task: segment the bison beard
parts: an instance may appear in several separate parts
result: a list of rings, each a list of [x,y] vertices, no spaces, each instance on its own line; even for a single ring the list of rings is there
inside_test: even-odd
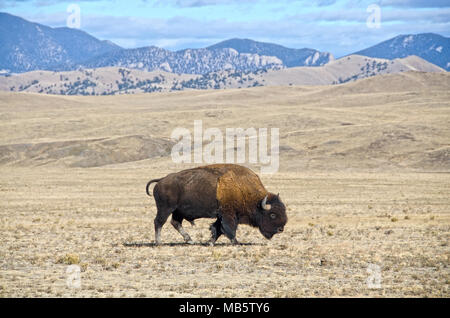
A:
[[[146,191],[149,196],[149,186],[156,182],[153,192],[157,208],[157,214],[154,221],[155,227],[155,244],[161,244],[161,229],[171,213],[172,215],[171,223],[187,243],[193,243],[189,235],[182,227],[183,219],[192,222],[198,218],[216,218],[215,222],[210,226],[212,236],[210,241],[212,245],[224,233],[233,244],[237,244],[236,235],[238,224],[247,224],[254,227],[258,227],[263,236],[270,240],[274,234],[282,232],[287,219],[284,205],[278,196],[267,191],[256,174],[248,168],[232,164],[216,164],[182,171],[170,174],[163,178],[151,180],[147,184]]]

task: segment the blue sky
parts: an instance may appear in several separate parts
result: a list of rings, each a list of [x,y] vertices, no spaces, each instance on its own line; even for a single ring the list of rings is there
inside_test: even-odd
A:
[[[431,32],[446,36],[450,36],[450,0],[281,0],[277,1],[261,0],[152,0],[121,1],[117,0],[73,0],[69,1],[45,0],[1,0],[0,11],[17,15],[31,21],[54,27],[66,26],[69,14],[67,10],[70,4],[76,4],[80,7],[81,29],[100,39],[109,40],[124,47],[138,47],[154,45],[172,50],[203,47],[234,37],[277,43],[289,47],[300,48],[307,47],[330,52],[337,57],[354,52],[401,34],[409,34]],[[374,13],[367,8],[374,3],[380,10],[380,18],[379,28],[368,28],[366,21]]]

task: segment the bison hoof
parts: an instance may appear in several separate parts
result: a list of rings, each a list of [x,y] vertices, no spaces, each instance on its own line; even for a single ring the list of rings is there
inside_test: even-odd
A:
[[[192,245],[194,244],[194,240],[193,242],[190,238],[189,240],[186,240],[186,243]]]
[[[206,243],[210,246],[214,246],[215,244],[215,240],[212,239],[210,240]]]

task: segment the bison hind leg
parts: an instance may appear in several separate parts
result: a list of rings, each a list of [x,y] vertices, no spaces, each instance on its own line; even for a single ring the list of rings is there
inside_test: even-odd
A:
[[[182,235],[186,243],[191,244],[193,244],[193,242],[191,238],[187,232],[186,232],[182,226],[183,217],[182,216],[178,211],[174,211],[172,215],[171,223],[174,228]]]
[[[154,221],[155,227],[155,244],[157,245],[161,244],[161,229],[164,224],[171,213],[172,213],[172,217],[171,222],[172,226],[182,235],[184,239],[187,243],[192,244],[193,242],[189,235],[182,226],[183,217],[175,210],[173,213],[170,209],[158,209],[157,215]]]
[[[158,211],[156,216],[154,220],[155,232],[155,244],[157,245],[161,244],[161,228],[162,228],[171,212],[171,210],[169,209],[159,209],[158,207]]]

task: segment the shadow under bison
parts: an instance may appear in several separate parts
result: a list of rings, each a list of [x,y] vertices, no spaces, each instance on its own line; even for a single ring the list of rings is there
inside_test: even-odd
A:
[[[168,246],[172,247],[181,246],[203,246],[208,247],[212,246],[210,242],[195,242],[191,243],[181,242],[174,242],[162,243],[158,244],[154,242],[124,242],[122,245],[126,247],[153,247]],[[215,243],[214,246],[233,246],[237,245],[238,246],[263,246],[267,244],[261,243],[245,243],[239,242],[238,244],[226,243]]]

